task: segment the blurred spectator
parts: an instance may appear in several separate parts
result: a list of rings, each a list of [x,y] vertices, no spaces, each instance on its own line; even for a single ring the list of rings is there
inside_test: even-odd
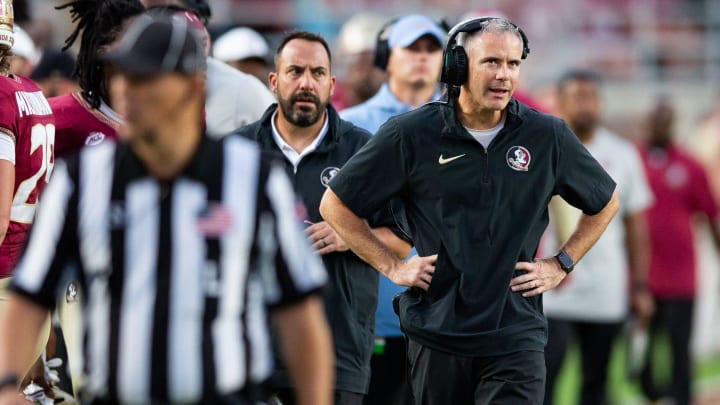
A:
[[[222,137],[234,130],[260,118],[264,112],[275,100],[269,89],[254,76],[241,72],[212,57],[207,56],[205,119],[207,128],[207,134],[213,137]],[[210,36],[205,25],[211,14],[208,3],[204,0],[157,0],[152,2],[156,11],[161,13],[168,12],[185,19],[198,31],[206,46],[206,55],[210,50]]]
[[[702,118],[697,126],[688,137],[687,144],[689,150],[693,155],[697,159],[703,164],[708,174],[712,190],[716,201],[720,201],[720,97],[718,97],[709,113]]]
[[[600,238],[558,288],[545,292],[543,300],[544,311],[548,319],[548,342],[546,348],[547,379],[544,404],[551,405],[554,399],[556,381],[571,341],[579,342],[582,365],[580,404],[607,404],[607,378],[610,355],[615,340],[621,331],[630,307],[638,318],[647,322],[652,314],[653,304],[647,288],[648,258],[648,232],[645,211],[653,200],[643,169],[642,161],[634,145],[603,127],[600,122],[602,103],[600,93],[600,77],[592,71],[573,70],[563,75],[558,84],[558,105],[560,114],[590,153],[611,176],[617,184],[616,191],[621,202],[619,211]],[[582,212],[560,199],[554,197],[550,206],[557,242],[562,243],[570,237]]]
[[[662,397],[669,397],[678,405],[686,405],[692,403],[690,344],[696,292],[696,274],[695,245],[693,233],[693,220],[699,213],[707,219],[716,248],[720,249],[720,232],[718,208],[711,192],[707,176],[702,166],[673,141],[675,110],[668,99],[663,98],[658,101],[648,116],[646,145],[642,151],[645,166],[656,201],[648,212],[651,247],[649,286],[656,302],[656,313],[651,322],[651,349],[659,334],[668,335],[672,354],[672,373],[670,387],[659,387],[654,378],[652,355],[648,357],[646,366],[642,376],[642,389],[649,399],[655,401]]]
[[[337,40],[339,80],[336,90],[331,100],[332,104],[339,110],[356,105],[365,101],[374,95],[386,79],[384,70],[376,68],[373,63],[378,35],[388,18],[377,13],[365,12],[356,14],[345,22],[341,28]]]
[[[23,29],[16,25],[14,28],[14,42],[12,50],[14,56],[11,60],[9,73],[27,77],[29,77],[38,60],[38,53],[32,39]]]
[[[212,49],[212,53],[213,57],[232,66],[241,71],[252,75],[256,77],[265,84],[267,84],[270,67],[269,61],[271,57],[271,53],[267,42],[259,33],[252,29],[247,27],[240,27],[232,29],[225,33],[215,40]]]
[[[71,93],[80,90],[79,86],[73,76],[76,62],[74,58],[68,53],[52,48],[45,48],[39,62],[32,72],[30,78],[37,83],[45,96],[49,98]]]
[[[437,82],[442,64],[442,51],[446,33],[436,22],[423,15],[407,15],[386,25],[378,36],[386,42],[379,41],[374,59],[377,67],[386,69],[388,80],[373,97],[363,103],[342,111],[341,117],[374,134],[387,119],[414,109],[426,103],[441,98]],[[406,289],[395,284],[385,276],[381,274],[375,323],[376,347],[372,360],[372,376],[367,400],[367,404],[406,404],[410,397],[406,377],[406,351],[405,342],[398,318],[392,307],[392,297]]]
[[[28,33],[32,39],[37,49],[40,50],[52,45],[55,38],[54,29],[54,24],[52,20],[48,18],[37,18],[29,22],[25,27]]]

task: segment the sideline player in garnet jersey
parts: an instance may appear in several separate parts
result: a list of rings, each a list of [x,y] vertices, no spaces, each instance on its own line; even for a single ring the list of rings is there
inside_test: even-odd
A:
[[[51,108],[39,88],[30,79],[7,73],[12,55],[11,48],[12,42],[12,28],[7,32],[0,26],[0,219],[0,278],[8,277],[19,257],[32,222],[39,193],[46,184],[54,163],[53,149],[55,130],[55,121]]]
[[[6,300],[6,287],[9,283],[12,271],[20,256],[26,242],[40,193],[46,184],[52,171],[54,160],[53,150],[55,130],[55,122],[51,108],[37,85],[27,78],[9,73],[10,62],[13,56],[11,49],[14,41],[13,30],[12,4],[10,0],[0,0],[0,311]],[[42,343],[47,341],[49,326],[48,322],[39,338]],[[39,358],[43,345],[36,348],[35,358]]]
[[[75,0],[57,7],[57,9],[69,9],[73,21],[77,21],[77,26],[71,35],[67,38],[64,50],[72,46],[80,35],[80,46],[74,75],[78,78],[81,91],[48,99],[55,114],[57,122],[56,154],[59,158],[76,152],[86,145],[96,145],[109,138],[115,138],[118,127],[122,122],[122,118],[109,106],[110,100],[106,78],[110,76],[109,67],[99,59],[99,55],[120,35],[126,21],[144,12],[145,8],[139,0],[101,0],[93,1]]]

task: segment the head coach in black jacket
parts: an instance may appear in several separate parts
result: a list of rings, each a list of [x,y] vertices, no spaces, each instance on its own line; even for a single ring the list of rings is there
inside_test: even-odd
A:
[[[256,140],[263,150],[281,155],[286,161],[297,192],[302,198],[307,210],[307,235],[316,250],[322,257],[328,272],[328,282],[324,294],[325,309],[333,335],[336,360],[335,403],[361,405],[369,384],[370,362],[373,346],[374,313],[377,304],[378,272],[354,254],[337,234],[319,215],[320,200],[330,181],[347,161],[371,138],[369,133],[340,118],[328,101],[336,83],[330,69],[331,57],[328,45],[322,37],[308,32],[299,31],[288,34],[281,42],[275,55],[275,71],[269,74],[270,89],[275,93],[278,103],[271,106],[260,120],[236,131],[240,135]],[[399,257],[408,256],[410,244],[396,235],[403,235],[391,210],[387,207],[369,215],[366,219],[376,238]],[[284,404],[295,403],[289,391],[280,390],[279,395]]]
[[[548,329],[542,310],[542,293],[557,286],[597,239],[619,208],[614,182],[561,120],[533,110],[512,97],[520,76],[520,64],[529,52],[527,37],[515,24],[506,19],[489,17],[464,21],[449,32],[440,80],[448,84],[448,101],[429,103],[413,111],[390,118],[332,181],[322,200],[321,213],[357,254],[398,284],[413,287],[398,297],[396,310],[409,341],[408,354],[412,391],[416,404],[542,404],[545,381],[545,360],[543,354]],[[375,242],[361,218],[394,197],[403,200],[407,220],[418,255],[403,263]],[[548,223],[547,203],[556,194],[584,212],[574,232],[555,257],[535,258],[540,239]]]

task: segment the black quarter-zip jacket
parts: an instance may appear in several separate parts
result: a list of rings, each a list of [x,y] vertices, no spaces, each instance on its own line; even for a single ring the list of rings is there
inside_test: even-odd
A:
[[[361,393],[367,393],[370,375],[370,362],[374,341],[374,315],[377,304],[378,284],[378,272],[350,251],[326,254],[322,258],[328,273],[328,281],[323,291],[326,315],[333,334],[336,360],[336,376],[335,389]],[[316,150],[302,158],[296,170],[288,163],[288,174],[293,180],[296,191],[301,197],[307,210],[307,219],[314,223],[323,220],[319,212],[320,201],[330,178],[372,137],[368,132],[340,118],[332,106],[328,105],[328,131]],[[260,120],[236,131],[240,135],[254,140],[260,144],[262,149],[286,160],[273,137],[271,119],[278,105],[272,104]],[[400,237],[404,238],[388,205],[381,204],[378,209],[364,215],[371,227],[387,227]],[[402,225],[405,218],[398,217]]]
[[[465,356],[495,356],[526,350],[543,351],[547,337],[541,297],[525,298],[509,289],[510,279],[520,274],[514,267],[517,261],[533,261],[540,239],[548,223],[547,205],[552,196],[558,194],[571,204],[588,214],[600,212],[610,199],[616,184],[560,119],[536,111],[512,99],[508,106],[505,126],[486,149],[462,127],[452,106],[444,102],[435,102],[388,120],[362,150],[355,155],[329,185],[351,210],[362,217],[395,196],[403,201],[410,232],[420,256],[438,255],[435,272],[428,291],[409,289],[399,299],[401,326],[411,339],[435,349]]]

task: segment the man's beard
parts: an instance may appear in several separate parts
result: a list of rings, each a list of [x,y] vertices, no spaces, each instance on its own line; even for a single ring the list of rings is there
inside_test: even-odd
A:
[[[278,102],[283,114],[290,123],[299,127],[307,127],[316,123],[323,115],[327,102],[323,103],[315,94],[308,92],[301,92],[293,95],[288,99],[284,99],[278,96]],[[314,111],[305,106],[295,109],[294,106],[297,101],[311,101],[315,106]]]
[[[587,114],[582,114],[575,119],[571,120],[571,127],[576,134],[583,135],[590,135],[594,131],[597,126],[599,122],[596,116]]]

